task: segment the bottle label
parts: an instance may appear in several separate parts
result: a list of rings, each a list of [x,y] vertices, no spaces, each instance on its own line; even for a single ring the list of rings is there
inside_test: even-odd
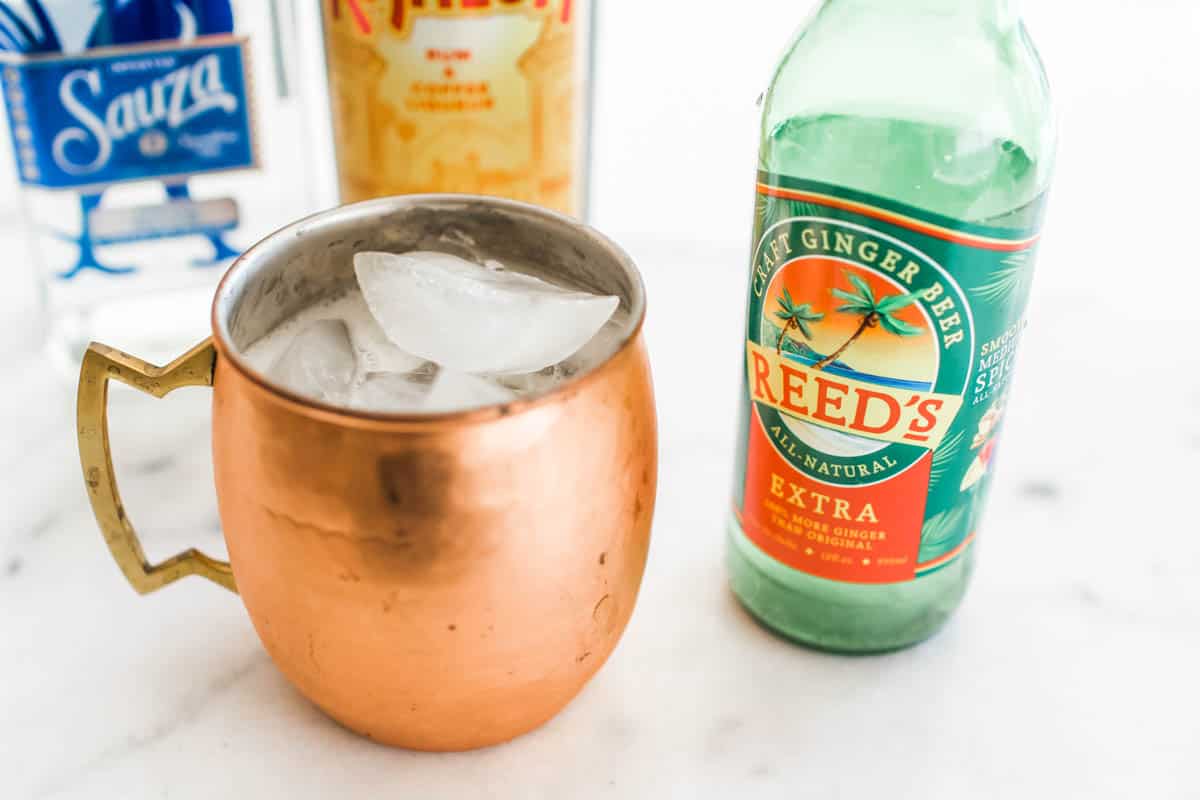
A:
[[[583,0],[506,0],[502,2],[395,0],[368,3],[361,0],[324,0],[327,60],[342,200],[355,201],[390,194],[456,192],[498,195],[531,202],[571,214],[581,213],[585,188],[590,3]]]
[[[247,46],[246,39],[222,35],[183,44],[177,41],[100,49],[66,55],[0,53],[0,71],[20,181],[31,187],[96,191],[113,184],[150,179],[173,181],[194,175],[255,166],[256,155],[247,74]]]
[[[1040,204],[1022,212],[1030,221],[1021,229],[971,225],[840,188],[760,172],[757,190],[755,248],[751,268],[740,464],[735,510],[746,536],[772,558],[804,573],[841,582],[879,584],[909,581],[942,569],[963,553],[975,536],[995,460],[996,445],[1031,284]]]

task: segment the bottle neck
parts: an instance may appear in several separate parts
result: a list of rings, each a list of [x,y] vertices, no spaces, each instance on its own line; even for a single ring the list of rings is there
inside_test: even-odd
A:
[[[891,13],[924,14],[958,18],[966,22],[981,23],[1004,29],[1015,25],[1019,19],[1019,0],[824,0],[825,6],[855,6],[861,8],[873,8]]]

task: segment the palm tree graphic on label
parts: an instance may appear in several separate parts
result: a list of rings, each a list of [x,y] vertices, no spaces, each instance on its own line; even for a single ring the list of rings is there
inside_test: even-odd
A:
[[[832,353],[814,364],[814,369],[823,370],[835,362],[869,330],[880,327],[892,334],[901,337],[917,336],[921,333],[920,329],[898,318],[895,313],[916,302],[919,296],[911,293],[892,295],[877,299],[871,287],[861,277],[845,271],[845,276],[855,288],[855,293],[836,288],[830,289],[833,295],[845,303],[837,308],[838,313],[852,314],[862,318],[860,325],[845,343]]]
[[[823,320],[825,315],[814,311],[809,303],[795,304],[786,286],[783,290],[783,297],[778,299],[780,310],[776,312],[776,316],[785,323],[779,335],[777,345],[777,355],[782,356],[783,345],[788,336],[789,331],[796,329],[802,334],[804,338],[811,341],[813,337],[812,329],[809,324]]]

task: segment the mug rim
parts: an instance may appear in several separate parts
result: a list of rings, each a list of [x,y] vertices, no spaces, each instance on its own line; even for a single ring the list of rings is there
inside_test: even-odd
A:
[[[245,378],[270,396],[315,415],[330,416],[339,420],[372,423],[390,423],[408,427],[428,427],[448,423],[480,423],[517,416],[551,404],[591,383],[639,340],[645,322],[647,301],[644,280],[634,261],[624,249],[591,225],[556,211],[521,201],[498,197],[455,193],[391,196],[341,205],[313,213],[282,227],[262,238],[237,257],[219,281],[211,306],[210,322],[219,358],[225,359]],[[592,240],[611,255],[630,280],[634,296],[630,300],[632,323],[616,349],[604,360],[581,374],[570,377],[544,393],[503,404],[458,410],[428,413],[371,411],[334,405],[302,395],[275,383],[247,362],[233,342],[226,320],[222,318],[220,310],[241,274],[268,260],[274,255],[271,251],[284,240],[302,235],[308,229],[326,224],[349,215],[366,217],[377,216],[427,204],[447,202],[481,204],[533,215],[571,228]]]

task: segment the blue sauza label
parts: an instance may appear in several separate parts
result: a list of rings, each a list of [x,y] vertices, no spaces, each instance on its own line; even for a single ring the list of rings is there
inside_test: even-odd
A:
[[[169,178],[255,166],[256,155],[247,77],[248,53],[245,39],[222,35],[183,44],[176,41],[130,48],[100,49],[72,55],[38,55],[0,54],[0,84],[4,92],[21,182],[27,185],[58,189],[102,185],[153,178]]]

